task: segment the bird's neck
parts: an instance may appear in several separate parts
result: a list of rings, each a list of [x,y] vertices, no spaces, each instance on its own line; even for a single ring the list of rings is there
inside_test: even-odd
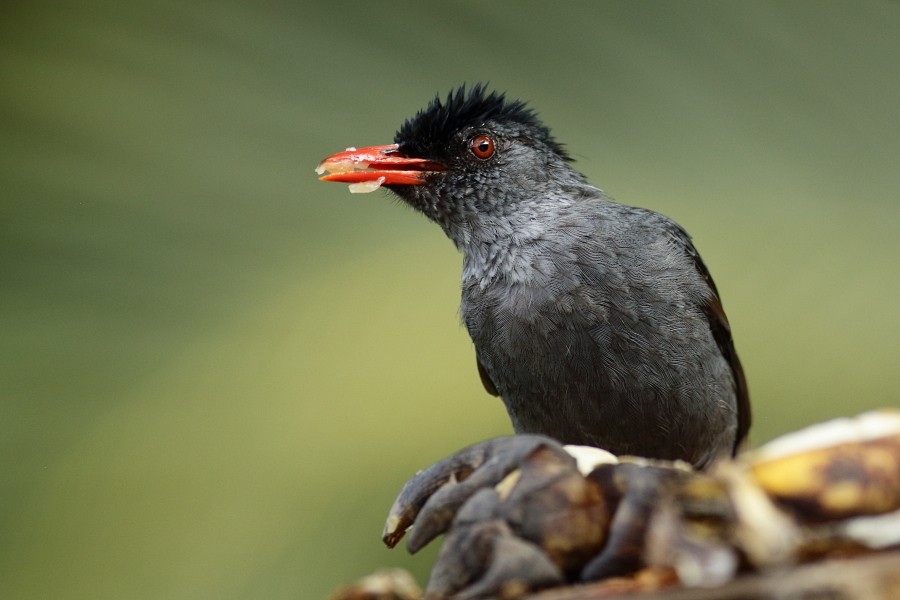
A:
[[[459,202],[454,205],[454,210],[424,211],[439,224],[463,255],[463,284],[474,284],[482,288],[500,281],[511,284],[537,284],[548,277],[555,266],[550,258],[559,254],[552,252],[552,246],[560,241],[554,230],[565,228],[570,234],[584,225],[578,217],[586,202],[607,201],[604,192],[573,176],[564,188],[546,190],[542,193],[525,198],[506,197],[503,202]]]
[[[519,281],[525,281],[529,278],[531,269],[528,249],[510,244],[495,243],[463,251],[463,266],[462,279],[465,284],[473,284],[483,288],[500,280],[506,280],[512,283]]]
[[[509,284],[528,283],[535,279],[538,261],[547,239],[545,234],[546,220],[533,219],[527,215],[518,214],[515,220],[500,216],[493,217],[481,214],[470,220],[446,224],[444,230],[463,255],[463,266],[462,279],[465,284],[474,284],[482,288],[502,281]]]

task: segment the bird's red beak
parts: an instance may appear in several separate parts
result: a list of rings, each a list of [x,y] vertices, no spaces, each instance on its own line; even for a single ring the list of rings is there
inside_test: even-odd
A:
[[[417,185],[425,183],[426,176],[431,172],[446,169],[443,165],[425,159],[406,156],[399,152],[397,144],[374,146],[356,149],[350,148],[327,157],[320,162],[316,170],[321,180],[354,184],[373,183],[373,189],[379,185]]]

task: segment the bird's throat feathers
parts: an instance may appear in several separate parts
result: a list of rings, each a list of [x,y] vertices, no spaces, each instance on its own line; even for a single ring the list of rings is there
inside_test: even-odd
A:
[[[532,203],[518,206],[515,215],[491,215],[479,214],[470,221],[460,221],[443,226],[447,234],[464,256],[462,278],[465,286],[473,284],[481,288],[503,281],[510,284],[540,285],[555,269],[555,265],[548,263],[548,257],[554,255],[550,246],[555,244],[553,236],[548,235],[548,227],[554,227],[566,218],[573,208],[570,203],[555,203],[549,206]]]
[[[463,260],[462,281],[465,286],[472,285],[484,289],[502,280],[509,284],[533,284],[542,274],[535,269],[535,260],[540,251],[531,244],[514,244],[498,242],[481,246],[472,246],[467,249],[463,249]]]
[[[429,186],[405,186],[393,190],[407,203],[439,225],[463,256],[463,280],[484,287],[501,279],[514,283],[534,284],[545,278],[555,265],[544,264],[546,256],[557,255],[548,246],[558,243],[557,236],[549,235],[548,229],[565,231],[572,235],[582,235],[578,230],[586,221],[578,217],[592,203],[608,201],[602,191],[584,182],[581,175],[566,164],[564,182],[556,177],[541,182],[539,192],[533,186],[492,188],[496,192],[488,197],[484,194],[494,186],[468,186],[450,185],[444,190],[441,181]]]

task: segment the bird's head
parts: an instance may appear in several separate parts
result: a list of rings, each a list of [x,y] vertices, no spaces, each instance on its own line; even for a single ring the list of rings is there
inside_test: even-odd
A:
[[[459,226],[469,230],[484,223],[494,227],[505,218],[510,218],[525,207],[534,208],[535,202],[551,202],[555,191],[567,184],[583,181],[583,177],[569,166],[570,157],[531,110],[520,100],[507,100],[503,94],[489,91],[478,83],[467,90],[463,85],[443,99],[438,96],[400,127],[391,145],[347,149],[323,160],[317,170],[323,180],[351,183],[351,191],[369,191],[383,185],[443,227],[452,238],[457,238]]]

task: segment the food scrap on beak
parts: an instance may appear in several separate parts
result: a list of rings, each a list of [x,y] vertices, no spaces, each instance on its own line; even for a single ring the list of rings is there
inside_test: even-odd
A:
[[[431,172],[445,169],[442,165],[425,159],[405,156],[399,152],[397,144],[375,146],[357,149],[353,147],[332,155],[321,161],[315,170],[321,180],[349,183],[351,193],[366,193],[376,190],[382,185],[416,185],[423,184],[427,175]]]

